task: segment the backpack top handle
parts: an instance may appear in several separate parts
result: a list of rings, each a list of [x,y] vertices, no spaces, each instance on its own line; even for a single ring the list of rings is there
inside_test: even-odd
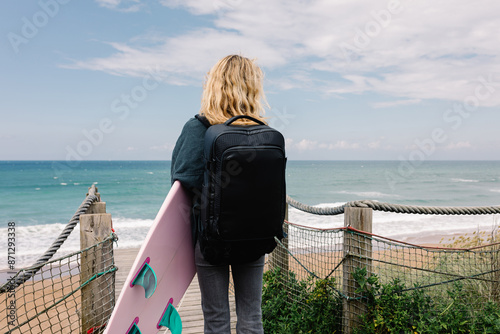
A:
[[[261,125],[266,125],[265,123],[251,116],[245,115],[239,115],[235,116],[226,121],[224,124],[228,126],[229,125],[233,123],[235,121],[239,119],[244,118],[249,119]]]

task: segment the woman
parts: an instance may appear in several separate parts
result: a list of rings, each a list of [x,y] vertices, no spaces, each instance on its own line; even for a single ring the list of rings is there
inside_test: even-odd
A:
[[[230,266],[234,284],[237,319],[237,333],[263,333],[261,307],[262,280],[264,263],[264,256],[255,261],[236,265],[212,265],[204,259],[196,240],[199,220],[200,197],[204,171],[203,148],[204,135],[208,126],[223,123],[231,117],[239,115],[248,115],[263,121],[264,105],[266,105],[262,84],[263,74],[259,67],[250,59],[236,55],[230,55],[220,60],[209,72],[204,87],[199,115],[189,120],[185,125],[178,139],[172,155],[172,183],[178,179],[193,195],[193,227],[195,243],[195,260],[202,299],[202,306],[205,324],[205,333],[230,334],[230,313],[228,295]],[[247,122],[244,118],[241,122]]]

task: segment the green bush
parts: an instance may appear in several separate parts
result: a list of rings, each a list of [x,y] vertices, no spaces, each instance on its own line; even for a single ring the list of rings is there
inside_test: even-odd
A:
[[[359,287],[356,292],[361,295],[367,306],[367,313],[359,317],[360,325],[353,330],[355,334],[407,333],[416,334],[475,333],[487,334],[500,333],[500,304],[492,301],[486,302],[477,307],[474,299],[480,297],[469,292],[460,281],[441,286],[446,298],[437,298],[429,294],[429,290],[417,287],[408,288],[398,278],[386,284],[380,284],[379,279],[376,275],[368,275],[366,268],[359,268],[352,274]],[[309,333],[341,333],[342,319],[342,299],[338,292],[333,278],[323,279],[308,278],[304,280],[298,280],[293,272],[284,272],[278,268],[264,273],[263,296],[262,302],[264,331],[271,334],[290,333],[298,334]]]
[[[472,309],[471,305],[473,296],[465,292],[461,283],[457,282],[448,287],[446,291],[449,298],[434,300],[421,289],[416,286],[412,289],[407,289],[397,278],[388,284],[380,285],[376,275],[367,275],[366,268],[356,270],[353,276],[359,285],[357,292],[361,294],[368,307],[368,312],[360,317],[362,324],[354,330],[354,334],[393,333],[437,334],[442,333],[500,333],[500,307],[497,303],[487,302],[482,310]]]
[[[264,329],[265,333],[295,333],[299,334],[304,333],[339,333],[341,326],[342,301],[335,289],[335,278],[319,279],[309,278],[305,280],[297,280],[294,272],[284,272],[279,268],[264,273],[263,296],[262,305]]]

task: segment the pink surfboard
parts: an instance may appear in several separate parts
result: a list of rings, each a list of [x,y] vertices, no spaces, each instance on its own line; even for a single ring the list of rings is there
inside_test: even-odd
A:
[[[190,219],[191,199],[177,180],[169,192],[153,223],[128,275],[107,326],[105,332],[109,334],[144,334],[157,333],[162,327],[168,327],[173,334],[181,333],[182,329],[182,324],[176,310],[180,301],[195,275],[194,252],[191,232]]]

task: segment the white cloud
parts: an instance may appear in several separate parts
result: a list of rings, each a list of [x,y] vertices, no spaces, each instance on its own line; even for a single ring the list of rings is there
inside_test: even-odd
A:
[[[380,148],[381,144],[381,143],[380,139],[379,141],[376,141],[368,143],[368,148],[372,149],[376,149]]]
[[[434,151],[435,148],[443,150],[452,150],[467,149],[474,148],[474,146],[469,142],[471,141],[459,141],[457,142],[452,142],[448,143],[445,145],[435,147],[435,146],[430,147],[426,147],[426,149],[433,151]],[[423,151],[422,147],[415,144],[411,144],[413,145],[406,145],[404,148],[405,151]]]
[[[306,139],[302,139],[300,142],[295,145],[295,148],[299,150],[300,151],[309,150],[313,150],[318,148],[318,143],[315,141],[308,140]]]
[[[452,150],[468,148],[473,148],[473,147],[469,141],[461,141],[459,142],[454,142],[450,143],[443,148],[447,150]]]
[[[330,142],[320,142],[313,140],[303,139],[296,143],[293,139],[286,139],[286,145],[287,149],[302,151],[321,150],[349,150],[358,149],[362,146],[358,143],[351,143],[344,140],[340,140],[334,143]]]
[[[360,144],[356,143],[350,143],[346,141],[342,140],[338,141],[334,144],[329,144],[328,149],[332,150],[335,149],[358,149],[360,148]]]
[[[376,108],[386,108],[398,106],[407,105],[417,104],[421,102],[421,99],[408,99],[406,100],[400,100],[394,101],[380,102],[372,104],[373,107]]]
[[[495,93],[480,101],[481,105],[490,106],[500,105],[500,57],[498,50],[500,39],[500,22],[497,14],[500,10],[500,2],[489,0],[480,5],[466,0],[386,1],[360,0],[339,1],[317,0],[292,2],[283,0],[270,1],[262,0],[248,1],[234,0],[198,1],[160,0],[162,4],[171,8],[184,8],[195,15],[210,14],[214,28],[207,27],[164,38],[161,42],[143,44],[136,38],[131,43],[111,43],[117,52],[107,57],[77,61],[69,67],[104,71],[116,75],[139,75],[145,68],[160,66],[173,84],[192,83],[195,77],[197,82],[217,59],[227,54],[238,53],[258,58],[260,64],[267,70],[280,69],[270,75],[270,80],[280,89],[304,87],[332,94],[375,92],[399,98],[399,105],[411,103],[425,99],[442,99],[460,101],[475,93],[481,78],[492,76]],[[100,5],[119,9],[124,3],[118,0],[100,0]],[[316,77],[316,71],[323,73],[321,80]],[[399,7],[389,7],[396,3]]]
[[[141,4],[141,0],[94,0],[102,7],[122,12],[136,12],[140,10],[144,6]]]
[[[243,0],[212,0],[208,1],[190,0],[158,0],[163,5],[172,8],[176,8],[183,7],[187,8],[190,12],[196,15],[211,14],[221,11],[233,10],[234,9],[242,4]]]
[[[121,2],[123,0],[95,0],[100,6],[108,8],[114,8],[118,6]]]
[[[150,150],[153,151],[171,151],[174,149],[175,145],[176,144],[166,143],[162,145],[158,145],[152,146],[148,149]]]
[[[170,38],[153,46],[130,45],[122,43],[109,43],[116,50],[114,54],[105,58],[97,58],[81,61],[76,61],[72,64],[62,65],[67,68],[84,69],[103,71],[115,75],[142,77],[153,68],[157,69],[168,82],[178,85],[193,84],[201,84],[200,79],[219,58],[231,53],[251,54],[257,56],[259,64],[268,67],[272,67],[284,64],[285,60],[278,51],[260,41],[246,38],[234,33],[221,32],[213,29],[205,29],[177,37]],[[216,47],[214,47],[214,41],[218,41]],[[249,50],[260,50],[256,53]]]

